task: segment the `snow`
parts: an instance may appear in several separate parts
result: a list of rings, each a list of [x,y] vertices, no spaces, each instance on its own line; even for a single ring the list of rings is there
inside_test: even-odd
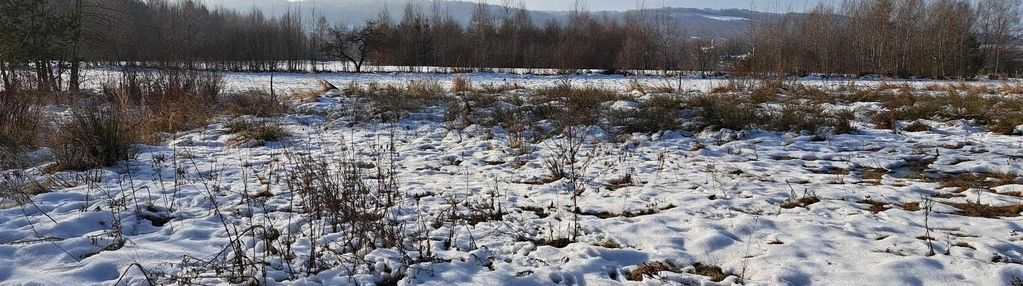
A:
[[[562,248],[518,240],[515,235],[565,235],[571,232],[571,199],[558,182],[540,185],[524,183],[547,174],[536,155],[553,153],[551,139],[535,144],[535,155],[518,155],[506,145],[508,133],[476,127],[461,133],[449,131],[441,121],[444,112],[432,109],[392,125],[379,123],[350,124],[348,117],[296,114],[282,117],[295,139],[265,146],[231,147],[222,122],[184,134],[165,145],[145,147],[137,160],[102,170],[54,175],[73,179],[51,192],[32,197],[33,204],[0,209],[0,285],[110,285],[124,276],[123,284],[146,285],[145,275],[131,264],[138,263],[150,273],[181,271],[184,257],[212,258],[230,243],[224,224],[266,223],[299,234],[315,228],[291,211],[289,196],[281,185],[271,187],[273,196],[260,206],[244,202],[242,194],[255,191],[266,174],[287,169],[297,153],[339,159],[341,146],[354,146],[368,154],[371,147],[395,140],[400,189],[408,194],[433,194],[403,208],[400,217],[414,223],[417,214],[436,215],[448,210],[447,198],[485,199],[485,192],[499,184],[505,219],[455,228],[452,249],[438,249],[439,262],[421,262],[401,282],[428,285],[614,285],[623,284],[666,285],[915,285],[1004,285],[1015,276],[1023,277],[1023,228],[1020,218],[991,219],[956,215],[951,207],[938,204],[929,219],[936,255],[928,256],[928,242],[917,238],[925,234],[923,211],[899,208],[900,204],[920,202],[922,197],[949,192],[938,184],[892,173],[874,183],[857,174],[833,174],[828,170],[874,168],[899,169],[924,155],[937,160],[930,168],[947,173],[981,172],[1023,175],[1021,138],[979,131],[967,123],[934,124],[935,131],[896,134],[870,128],[817,143],[808,136],[758,131],[719,131],[694,134],[671,132],[651,136],[636,134],[622,144],[602,143],[585,144],[586,150],[600,150],[583,176],[593,179],[578,201],[582,213],[623,213],[653,210],[649,215],[602,217],[581,214],[582,238]],[[376,283],[388,269],[399,269],[400,254],[390,249],[378,249],[362,257],[365,270],[350,277],[341,266],[313,274],[294,277],[279,269],[268,271],[268,284],[327,285]],[[384,74],[277,74],[274,87],[283,91],[305,90],[322,78],[340,86],[350,81],[396,83],[428,79],[450,84],[451,75],[390,73]],[[628,273],[646,262],[662,261],[686,269],[697,263],[720,266],[730,277],[719,283],[695,274],[662,272],[662,278],[627,282]],[[555,84],[561,77],[477,73],[464,75],[476,83],[514,83],[532,87]],[[154,208],[143,213],[167,213],[165,206],[174,205],[170,222],[160,227],[135,215],[134,196],[153,200]],[[585,75],[572,77],[572,84],[627,88],[629,80],[619,76]],[[228,86],[236,90],[269,86],[267,74],[228,74]],[[304,108],[330,113],[352,107],[353,98],[339,97],[308,104]],[[779,208],[794,193],[813,192],[823,200],[803,208]],[[312,240],[304,236],[290,244],[299,261],[309,256]],[[117,220],[127,241],[120,249],[102,251],[114,242],[109,233]],[[688,79],[685,88],[708,90],[724,82],[719,80]],[[983,203],[1019,203],[1019,198],[985,192]],[[616,179],[631,173],[633,184],[613,190],[598,184]],[[889,202],[891,209],[875,214],[861,200]],[[111,212],[111,198],[125,199],[127,212]],[[429,232],[434,239],[445,238],[451,229],[447,224]],[[246,239],[249,253],[266,249],[262,241]],[[637,103],[623,100],[611,103],[614,109],[632,110]],[[1020,184],[997,187],[998,194],[1020,190]],[[50,177],[37,168],[26,171],[40,180]],[[328,235],[315,238],[321,246],[338,238]],[[232,284],[226,280],[206,279],[199,284]],[[177,158],[182,165],[175,169],[164,158]],[[640,77],[643,82],[660,83],[664,78]],[[606,240],[619,244],[621,248],[599,247]],[[963,202],[977,198],[970,195],[945,201]],[[546,209],[546,218],[524,208]],[[812,79],[808,84],[845,84]],[[937,154],[918,155],[917,150],[938,150]],[[513,166],[516,159],[533,160],[519,167]],[[228,221],[215,213],[215,201]]]
[[[704,14],[699,15],[705,18],[721,21],[746,21],[750,20],[748,18],[729,16],[708,15]]]
[[[269,89],[272,78],[274,90],[284,92],[305,91],[317,86],[320,80],[326,80],[341,88],[352,82],[360,83],[375,82],[382,84],[403,85],[413,81],[435,81],[450,89],[453,78],[460,77],[469,80],[478,86],[485,85],[501,86],[506,85],[517,85],[526,88],[533,88],[563,84],[567,82],[575,86],[592,86],[622,90],[631,90],[632,81],[647,86],[667,86],[678,88],[680,78],[672,76],[646,75],[637,76],[611,75],[602,74],[597,71],[585,71],[579,74],[563,75],[529,74],[526,70],[516,70],[506,73],[475,72],[471,73],[430,73],[393,71],[398,67],[378,67],[387,72],[363,73],[297,73],[293,72],[271,73],[256,73],[232,72],[225,78],[228,90]],[[798,81],[804,85],[831,89],[850,86],[867,87],[874,87],[885,84],[896,86],[904,84],[916,88],[920,88],[933,84],[955,84],[1000,86],[1001,81],[978,81],[954,82],[935,80],[915,80],[872,78],[850,79],[832,79],[816,76],[809,76]],[[688,75],[681,80],[682,89],[688,91],[709,91],[714,88],[729,85],[733,80],[717,77],[702,78],[698,75]],[[83,88],[98,88],[119,78],[121,70],[114,68],[83,70]],[[658,71],[648,71],[654,73]]]

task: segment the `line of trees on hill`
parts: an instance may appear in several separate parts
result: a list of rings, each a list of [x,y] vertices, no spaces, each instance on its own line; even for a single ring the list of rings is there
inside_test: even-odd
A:
[[[391,16],[385,13],[361,27],[332,26],[327,45],[341,55],[338,59],[358,59],[370,57],[375,64],[413,67],[428,66],[485,68],[530,68],[636,70],[694,69],[713,70],[721,55],[738,55],[745,51],[744,43],[737,39],[732,41],[711,39],[689,38],[677,27],[669,25],[668,15],[657,11],[640,11],[628,14],[622,21],[581,11],[571,11],[565,23],[553,21],[542,25],[536,25],[525,8],[504,8],[493,12],[488,5],[478,4],[467,25],[461,24],[436,6],[430,11],[421,11],[407,4],[400,21],[392,21]]]
[[[995,74],[1018,73],[1020,68],[1018,44],[1022,10],[1020,0],[981,0],[975,6],[968,1],[946,0],[846,0],[838,8],[821,5],[802,15],[788,15],[780,20],[757,26],[752,32],[754,54],[745,68],[754,71],[790,74],[822,73],[841,74],[878,74],[903,77],[916,76],[936,78],[953,78],[974,76],[980,73]]]
[[[747,33],[723,39],[691,38],[671,20],[670,9],[638,10],[618,20],[578,10],[570,12],[568,20],[536,25],[526,9],[505,7],[492,11],[491,5],[478,4],[468,24],[461,24],[437,4],[424,10],[410,3],[399,18],[384,11],[374,20],[358,26],[332,25],[321,15],[291,11],[270,18],[259,11],[243,12],[211,8],[192,0],[1,0],[0,5],[0,75],[7,90],[23,85],[49,90],[77,90],[81,63],[94,63],[257,71],[317,69],[317,62],[332,60],[349,61],[357,72],[365,65],[428,66],[475,68],[530,68],[628,70],[678,70],[756,74],[873,74],[946,78],[970,77],[980,74],[1018,74],[1023,66],[1020,61],[1021,5],[1020,0],[981,0],[976,3],[963,0],[845,0],[837,8],[822,5],[804,13],[790,13],[777,19],[753,19]]]

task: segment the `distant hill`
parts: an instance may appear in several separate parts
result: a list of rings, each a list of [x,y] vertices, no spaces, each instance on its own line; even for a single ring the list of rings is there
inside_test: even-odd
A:
[[[408,0],[348,0],[344,1],[310,0],[297,1],[281,0],[220,0],[216,6],[244,12],[257,9],[271,15],[280,15],[288,11],[299,11],[308,23],[313,23],[322,15],[332,24],[357,25],[376,17],[386,8],[395,21],[399,21]],[[747,30],[751,21],[761,21],[779,18],[781,14],[758,12],[739,9],[727,9],[723,10],[684,8],[659,8],[652,9],[625,11],[590,11],[595,15],[621,20],[629,13],[645,13],[649,15],[667,16],[670,22],[678,26],[680,31],[694,37],[732,37]],[[476,3],[461,1],[413,1],[415,7],[426,14],[439,13],[449,15],[463,23],[468,23]],[[531,11],[530,15],[536,24],[543,24],[550,21],[568,21],[569,11]],[[495,16],[515,12],[517,9],[496,5],[488,5]]]

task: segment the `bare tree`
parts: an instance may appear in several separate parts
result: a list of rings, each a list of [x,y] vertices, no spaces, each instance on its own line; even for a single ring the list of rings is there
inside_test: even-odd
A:
[[[469,24],[466,30],[468,38],[472,46],[472,66],[479,68],[486,67],[492,67],[488,64],[495,59],[492,55],[494,51],[492,40],[501,37],[495,37],[497,30],[495,23],[488,6],[485,2],[478,1],[474,9]]]
[[[979,29],[984,43],[987,48],[989,65],[987,70],[996,74],[1005,72],[1004,60],[1013,58],[1011,43],[1014,36],[1021,32],[1021,17],[1023,17],[1023,2],[1016,0],[983,0],[978,4],[979,24]]]
[[[375,22],[370,21],[364,27],[357,29],[350,29],[337,26],[329,30],[327,34],[327,42],[325,46],[324,54],[332,58],[345,60],[351,62],[355,67],[355,72],[360,73],[367,59],[374,50],[379,39],[380,35]]]

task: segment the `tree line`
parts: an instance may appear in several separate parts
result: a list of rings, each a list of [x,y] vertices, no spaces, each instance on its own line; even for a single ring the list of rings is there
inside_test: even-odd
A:
[[[223,70],[267,71],[281,69],[299,70],[306,61],[322,59],[318,47],[300,14],[291,11],[279,17],[268,17],[258,11],[244,13],[223,9],[212,9],[194,0],[0,0],[0,74],[5,89],[77,90],[80,81],[78,73],[83,63],[110,65],[135,65],[177,68],[207,68]]]
[[[752,56],[741,68],[758,72],[789,74],[823,73],[830,74],[874,74],[902,77],[959,78],[985,74],[1019,74],[1021,67],[1020,56],[1021,0],[982,0],[974,5],[967,1],[947,0],[847,0],[837,7],[819,5],[807,13],[798,15],[790,14],[779,20],[756,26],[751,32]]]
[[[48,90],[77,90],[82,63],[258,71],[291,70],[315,71],[321,62],[335,60],[350,62],[354,71],[362,71],[365,64],[413,67],[430,66],[482,69],[501,68],[599,69],[611,72],[633,70],[677,70],[750,74],[820,74],[910,76],[942,78],[970,77],[979,74],[1018,74],[1023,66],[1020,61],[1021,3],[1017,0],[982,0],[976,3],[962,0],[846,0],[836,7],[821,5],[803,13],[789,13],[776,19],[752,19],[746,33],[725,38],[692,38],[672,20],[671,9],[636,10],[616,18],[577,9],[568,13],[567,20],[536,23],[525,8],[479,4],[465,25],[452,17],[437,1],[430,6],[407,4],[399,18],[386,11],[362,25],[330,25],[323,14],[289,11],[273,18],[258,11],[242,12],[210,7],[193,0],[0,0],[0,73],[6,90],[22,85]]]
[[[687,37],[680,27],[671,24],[669,9],[631,11],[619,19],[578,10],[570,11],[566,21],[550,21],[541,25],[537,25],[525,8],[502,7],[495,9],[480,2],[475,8],[467,24],[461,24],[435,3],[431,9],[419,9],[411,4],[406,5],[402,16],[396,22],[386,10],[376,18],[359,27],[334,26],[329,29],[326,44],[330,58],[351,61],[358,71],[361,62],[368,58],[375,64],[410,67],[430,66],[472,68],[477,69],[514,68],[559,69],[563,70],[596,69],[611,71],[638,70],[720,70],[723,60],[743,54],[746,44],[739,39],[712,39]]]

